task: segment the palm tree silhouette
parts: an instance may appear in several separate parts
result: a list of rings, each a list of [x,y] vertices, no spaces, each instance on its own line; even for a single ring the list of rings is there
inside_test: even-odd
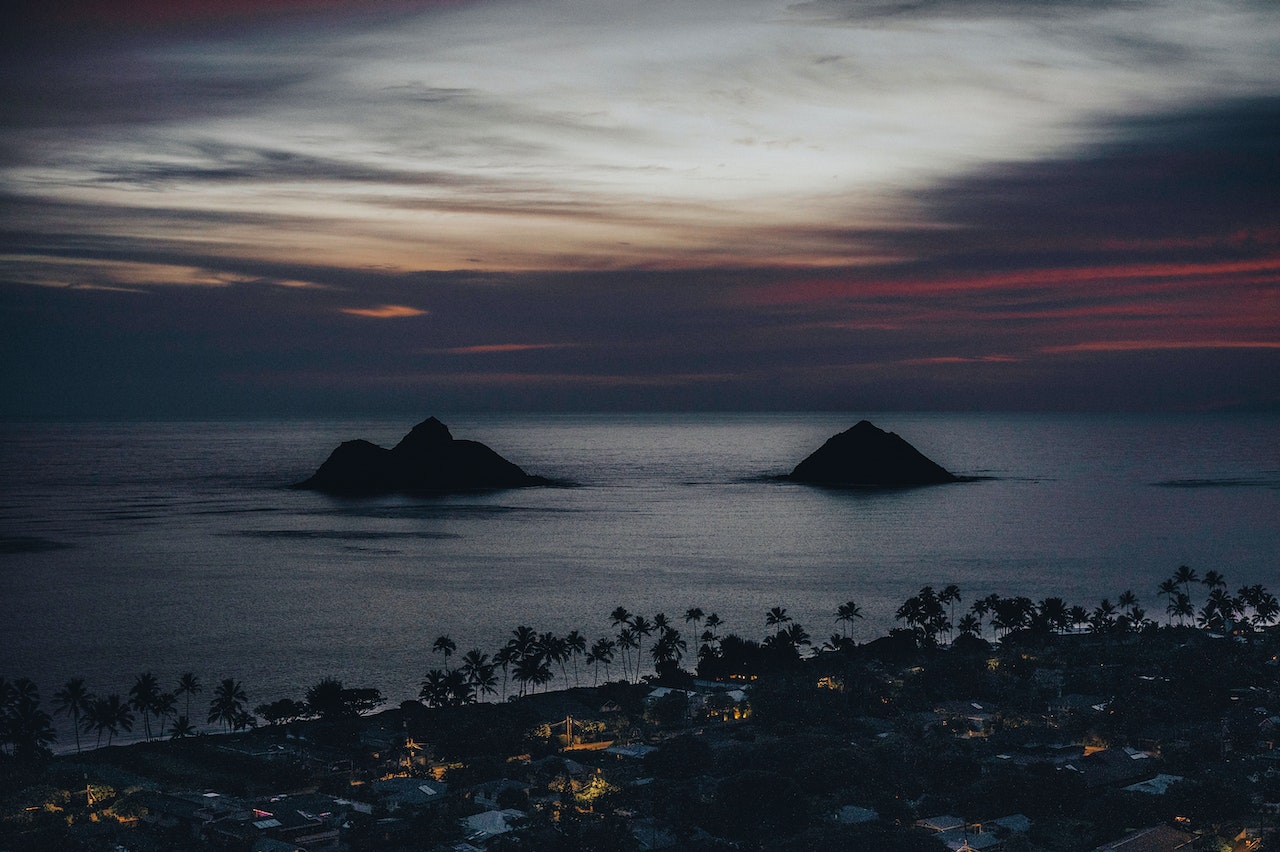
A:
[[[194,736],[196,732],[190,721],[188,716],[181,714],[176,717],[171,729],[171,733],[170,738],[174,740]]]
[[[177,701],[175,693],[167,692],[158,695],[152,709],[159,720],[160,726],[156,736],[162,740],[164,736],[165,719],[166,720],[175,714]]]
[[[141,714],[144,727],[144,733],[147,740],[152,739],[150,723],[150,719],[160,694],[158,682],[155,676],[149,671],[138,675],[133,686],[129,689],[129,703],[132,708]]]
[[[1169,616],[1169,624],[1172,624],[1173,604],[1175,597],[1178,592],[1178,583],[1175,578],[1171,577],[1161,582],[1158,588],[1158,594],[1167,598],[1167,602],[1166,611]]]
[[[571,630],[565,637],[567,649],[573,662],[574,674],[574,683],[575,687],[579,685],[578,669],[577,658],[585,654],[587,647],[585,637],[577,630]]]
[[[613,653],[616,643],[609,639],[602,637],[592,644],[589,654],[589,659],[595,664],[604,665],[605,669],[606,683],[609,676],[609,665],[613,659]],[[593,686],[598,682],[594,675],[594,666],[593,669]]]
[[[134,716],[128,704],[117,694],[111,694],[103,698],[95,699],[90,710],[85,716],[86,731],[90,726],[97,731],[99,745],[103,732],[107,734],[107,746],[111,745],[115,735],[121,732],[132,732]]]
[[[786,607],[774,606],[766,614],[765,621],[766,625],[771,627],[784,625],[787,622],[791,621],[791,617],[787,614]]]
[[[186,702],[185,707],[185,716],[190,720],[190,702],[192,695],[202,692],[202,685],[197,675],[192,672],[186,672],[181,675],[175,694],[180,695],[185,695]]]
[[[13,748],[13,756],[19,763],[31,763],[49,754],[48,746],[57,740],[51,717],[39,706],[40,700],[39,693],[35,683],[27,678],[20,678],[15,680],[9,691],[10,698],[6,706],[0,706],[3,713],[4,734]]]
[[[224,678],[214,690],[208,717],[208,723],[222,723],[226,724],[228,732],[232,731],[239,715],[243,710],[247,698],[241,683],[231,678]]]
[[[1195,583],[1200,581],[1198,576],[1195,570],[1186,565],[1180,565],[1176,570],[1172,578],[1176,584],[1182,585],[1185,594],[1190,598],[1190,584]]]
[[[80,732],[81,718],[89,709],[94,699],[93,694],[86,689],[84,678],[73,677],[58,691],[53,694],[54,710],[55,715],[64,714],[69,715],[72,721],[75,735],[77,753],[81,752]]]
[[[863,618],[859,605],[855,602],[851,600],[837,607],[835,616],[837,622],[841,623],[842,627],[842,635],[847,637],[849,628],[854,618]]]
[[[629,681],[631,680],[628,667],[629,661],[629,651],[637,647],[638,643],[637,637],[633,628],[628,626],[619,631],[616,642],[616,646],[622,653],[621,655],[623,667],[624,680]]]
[[[441,653],[444,657],[446,670],[449,669],[448,659],[457,648],[456,644],[448,635],[442,635],[435,639],[432,648],[433,653]]]
[[[644,637],[651,635],[653,630],[653,625],[642,615],[635,615],[632,621],[631,625],[636,637],[637,643],[636,647],[637,649],[635,669],[635,674],[637,682],[640,680],[640,672],[642,652],[642,646]]]

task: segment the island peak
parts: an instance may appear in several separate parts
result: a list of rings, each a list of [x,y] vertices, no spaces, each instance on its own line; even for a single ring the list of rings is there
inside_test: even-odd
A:
[[[925,456],[909,443],[893,432],[886,432],[864,418],[847,430],[832,437],[799,464],[788,476],[790,480],[814,484],[857,487],[905,487],[956,482],[958,478]]]
[[[339,495],[369,495],[389,493],[447,493],[470,490],[526,487],[550,484],[549,480],[528,474],[487,446],[475,441],[455,439],[446,425],[433,416],[419,423],[390,450],[360,438],[340,444],[314,474],[296,487]]]

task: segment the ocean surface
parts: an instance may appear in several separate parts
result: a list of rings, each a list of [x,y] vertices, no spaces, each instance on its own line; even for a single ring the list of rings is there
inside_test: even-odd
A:
[[[725,631],[761,639],[766,609],[781,605],[819,641],[837,631],[835,607],[854,599],[866,617],[852,628],[862,641],[885,633],[899,604],[925,584],[960,586],[964,605],[985,594],[1057,596],[1088,606],[1132,588],[1152,616],[1164,616],[1155,588],[1181,564],[1223,572],[1233,589],[1256,582],[1280,590],[1280,418],[1275,415],[1159,415],[823,414],[441,416],[456,437],[482,441],[527,470],[571,485],[430,498],[339,499],[288,488],[310,474],[340,441],[361,437],[392,447],[414,424],[404,419],[302,421],[28,424],[0,426],[0,677],[31,677],[48,697],[71,676],[83,676],[97,693],[126,692],[137,673],[151,669],[170,687],[184,670],[199,674],[209,690],[223,676],[242,680],[251,706],[302,692],[324,676],[380,689],[391,704],[416,695],[423,672],[444,662],[430,647],[441,634],[491,653],[517,625],[595,637],[614,634],[608,615],[618,605],[649,615],[664,611],[680,627],[690,606],[721,615]],[[864,417],[898,434],[951,471],[974,481],[912,490],[842,492],[777,481],[824,440]]]

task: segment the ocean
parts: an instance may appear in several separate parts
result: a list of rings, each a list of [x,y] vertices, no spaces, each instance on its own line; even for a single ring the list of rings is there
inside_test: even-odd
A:
[[[424,672],[445,662],[430,646],[440,634],[492,654],[518,625],[594,638],[615,633],[608,616],[617,605],[650,616],[663,611],[679,628],[691,606],[721,615],[724,631],[761,639],[767,609],[780,605],[819,642],[837,631],[836,606],[856,600],[865,617],[851,628],[860,641],[891,629],[895,608],[924,584],[960,586],[963,607],[985,594],[1055,596],[1090,607],[1132,588],[1152,617],[1164,618],[1156,587],[1180,565],[1223,573],[1232,589],[1257,582],[1280,591],[1280,417],[1275,415],[781,414],[440,415],[456,437],[482,441],[526,470],[568,485],[429,498],[340,499],[289,488],[312,472],[340,441],[360,437],[391,447],[414,425],[414,419],[296,421],[24,424],[0,425],[0,677],[35,679],[45,700],[72,675],[99,693],[126,692],[138,672],[153,671],[171,688],[181,672],[195,671],[209,688],[224,676],[242,680],[251,705],[301,694],[324,676],[381,689],[389,704],[415,697]],[[829,437],[866,417],[969,481],[920,489],[841,492],[777,480]]]

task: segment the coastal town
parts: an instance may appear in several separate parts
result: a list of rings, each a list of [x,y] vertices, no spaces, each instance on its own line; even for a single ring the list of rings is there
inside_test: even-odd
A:
[[[588,850],[971,850],[1020,852],[1280,849],[1280,633],[1273,595],[1257,586],[1231,595],[1212,571],[1209,584],[1182,568],[1162,589],[1168,618],[1150,620],[1131,591],[1087,611],[1054,598],[1038,602],[994,595],[962,605],[959,589],[926,587],[902,605],[887,636],[857,644],[847,629],[860,614],[853,600],[834,610],[831,637],[819,641],[778,606],[764,616],[768,632],[761,642],[729,633],[696,607],[679,617],[612,613],[620,637],[590,645],[517,627],[501,656],[458,651],[444,635],[428,650],[444,663],[426,673],[419,698],[389,708],[377,689],[326,679],[301,695],[252,706],[238,681],[162,697],[168,714],[112,695],[130,723],[146,726],[146,741],[117,746],[92,701],[72,714],[66,688],[42,703],[30,681],[5,681],[5,753],[0,759],[0,850],[243,850],[249,852]],[[50,728],[32,742],[22,725],[51,718],[42,707],[76,718],[76,749],[52,756]],[[196,709],[225,733],[192,731],[192,695]]]

